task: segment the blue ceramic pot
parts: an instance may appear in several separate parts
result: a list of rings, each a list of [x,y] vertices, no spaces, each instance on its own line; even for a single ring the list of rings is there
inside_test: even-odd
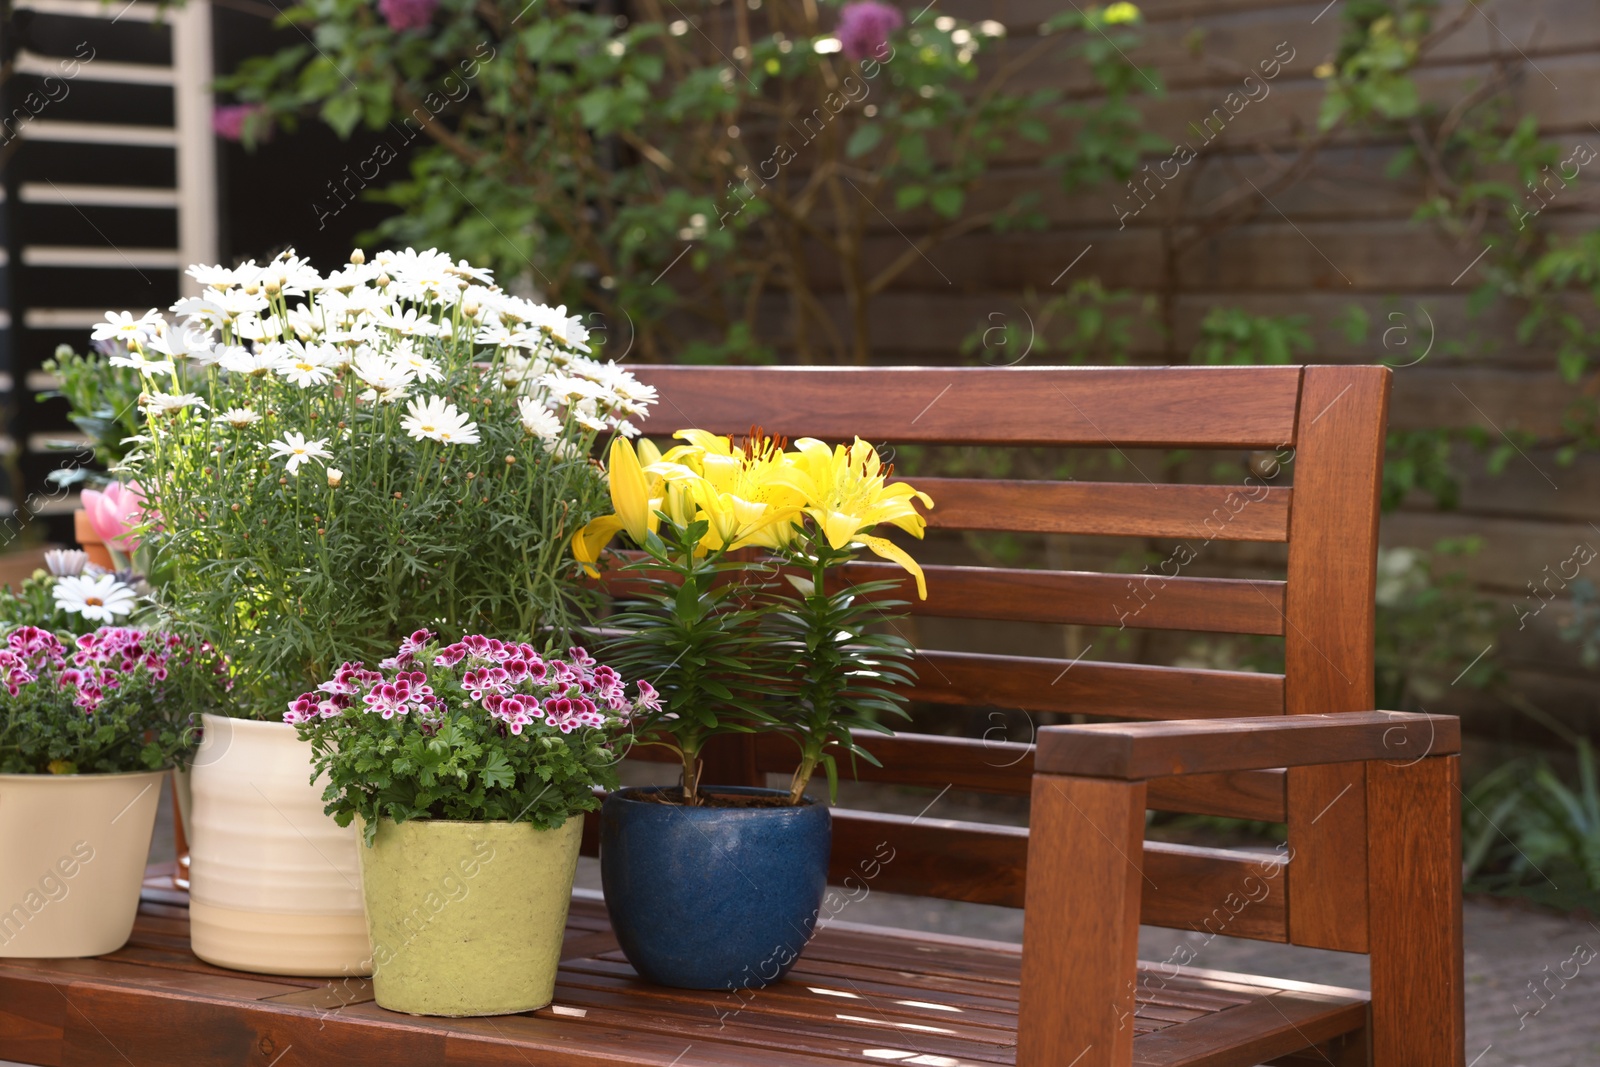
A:
[[[606,905],[621,948],[640,975],[653,983],[681,988],[738,990],[761,988],[786,974],[810,938],[825,890],[831,839],[829,809],[810,800],[797,807],[734,808],[690,807],[638,798],[662,789],[626,788],[609,794],[602,808],[600,857]],[[784,796],[777,790],[712,786],[707,793]]]

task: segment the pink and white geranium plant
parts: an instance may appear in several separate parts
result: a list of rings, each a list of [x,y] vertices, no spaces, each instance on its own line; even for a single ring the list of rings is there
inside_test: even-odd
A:
[[[69,642],[40,627],[21,626],[6,634],[0,653],[0,773],[118,773],[158,769],[173,765],[191,749],[198,736],[192,716],[217,704],[228,687],[224,665],[209,646],[193,644],[177,634],[108,625]]]
[[[527,821],[542,829],[557,828],[571,815],[598,807],[593,787],[616,787],[615,767],[631,738],[631,723],[636,712],[659,709],[658,695],[647,681],[636,682],[630,697],[626,680],[577,646],[558,659],[529,644],[473,635],[443,646],[427,629],[412,633],[375,669],[347,661],[315,689],[294,699],[282,717],[313,745],[316,774],[327,773],[326,811],[344,826],[360,815],[369,844],[380,820]]]

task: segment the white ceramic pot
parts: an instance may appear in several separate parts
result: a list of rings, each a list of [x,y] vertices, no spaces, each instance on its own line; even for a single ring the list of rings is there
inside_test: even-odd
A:
[[[191,941],[194,954],[215,965],[259,973],[311,976],[365,975],[371,972],[371,952],[363,904],[356,828],[341,828],[323,812],[323,780],[311,784],[311,749],[288,724],[206,716],[191,776],[192,818],[189,828]]]
[[[165,771],[118,774],[50,775],[0,775],[0,957],[54,958],[103,955],[123,947],[133,928]]]

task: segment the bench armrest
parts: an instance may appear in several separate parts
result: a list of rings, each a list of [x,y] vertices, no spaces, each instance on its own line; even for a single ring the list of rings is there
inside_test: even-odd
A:
[[[1459,720],[1452,716],[1379,711],[1043,727],[1038,731],[1035,771],[1040,773],[1134,781],[1171,776],[1374,760],[1408,761],[1460,752]]]

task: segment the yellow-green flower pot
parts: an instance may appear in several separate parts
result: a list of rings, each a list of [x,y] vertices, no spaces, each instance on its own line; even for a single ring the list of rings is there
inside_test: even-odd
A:
[[[527,823],[415,820],[399,823],[381,820],[372,846],[361,848],[363,886],[373,947],[374,998],[380,1007],[404,1013],[454,1017],[508,1014],[534,1010],[551,1003],[582,832],[582,817],[574,816],[556,830],[539,830]]]

